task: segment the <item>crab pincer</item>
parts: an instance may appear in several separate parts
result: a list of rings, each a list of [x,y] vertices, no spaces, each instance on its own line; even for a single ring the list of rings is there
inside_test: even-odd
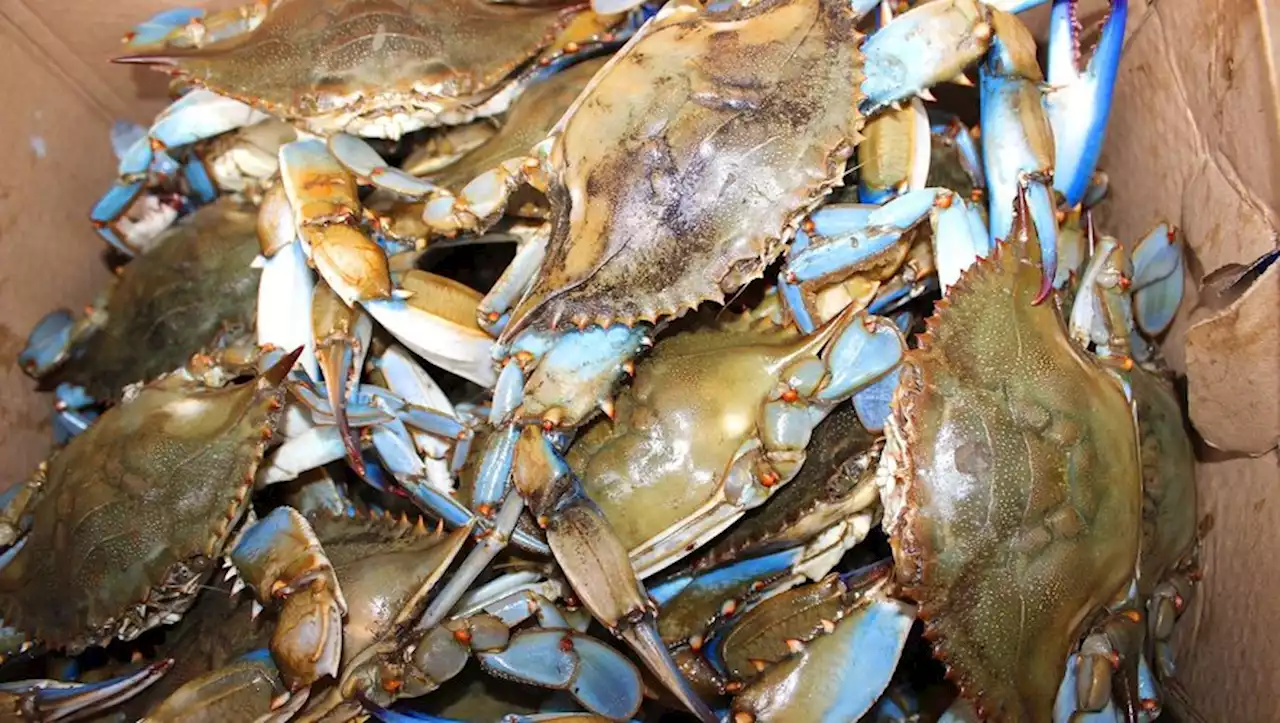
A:
[[[1087,61],[1083,61],[1080,38],[1082,29],[1077,18],[1078,0],[1054,0],[1050,20],[1050,35],[1047,59],[1047,86],[1043,102],[1052,129],[1055,149],[1054,190],[1062,194],[1068,207],[1073,207],[1085,200],[1102,148],[1124,39],[1129,0],[1111,0],[1109,13],[1103,22],[1098,41]]]
[[[279,618],[271,643],[272,655],[289,690],[296,691],[327,675],[337,675],[341,658],[342,618],[347,614],[347,606],[333,569],[309,523],[294,509],[281,506],[246,531],[231,555],[239,573],[263,605],[280,603]]]
[[[353,393],[362,371],[364,357],[368,350],[373,329],[372,320],[360,307],[347,306],[325,283],[318,283],[315,288],[311,306],[311,314],[316,357],[324,378],[330,408],[347,454],[348,463],[357,474],[364,476],[364,467],[359,442],[353,434],[347,419],[346,408],[348,389]]]

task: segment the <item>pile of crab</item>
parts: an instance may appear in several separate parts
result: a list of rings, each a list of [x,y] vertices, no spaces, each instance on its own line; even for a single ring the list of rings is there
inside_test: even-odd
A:
[[[118,125],[119,179],[90,213],[118,268],[111,287],[81,316],[54,311],[35,327],[19,362],[54,398],[55,453],[0,500],[0,575],[5,719],[515,721],[650,720],[687,713],[702,721],[1148,721],[1185,702],[1175,676],[1172,639],[1199,573],[1193,461],[1179,395],[1154,343],[1170,326],[1183,294],[1182,243],[1167,224],[1126,245],[1095,230],[1090,209],[1106,197],[1106,176],[1096,170],[1124,36],[1127,0],[1114,0],[1086,53],[1074,0],[1052,0],[1045,75],[1033,35],[1014,14],[1041,3],[932,0],[907,8],[871,0],[670,1],[663,5],[475,0],[263,0],[230,12],[165,11],[129,33],[125,61],[169,72],[177,99],[147,128]]]

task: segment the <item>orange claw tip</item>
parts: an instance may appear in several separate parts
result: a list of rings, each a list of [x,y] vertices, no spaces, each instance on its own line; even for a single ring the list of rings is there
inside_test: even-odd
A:
[[[1033,300],[1032,304],[1037,306],[1049,297],[1053,289],[1053,279],[1056,272],[1046,268],[1042,271],[1042,281],[1041,286],[1037,295]]]

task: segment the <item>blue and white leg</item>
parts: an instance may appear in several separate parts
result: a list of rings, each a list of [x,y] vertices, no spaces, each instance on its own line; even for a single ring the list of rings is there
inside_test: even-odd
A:
[[[980,108],[984,169],[988,187],[990,233],[992,242],[1008,238],[1013,226],[1014,209],[1020,190],[1025,189],[1029,210],[1039,238],[1043,280],[1036,302],[1042,302],[1052,290],[1057,267],[1057,230],[1056,203],[1051,185],[1054,174],[1054,152],[1052,131],[1042,105],[1041,74],[1033,54],[1028,56],[1024,50],[1036,47],[1025,27],[1018,26],[1017,38],[994,39],[990,54],[980,67]]]
[[[44,376],[62,364],[68,358],[77,330],[77,322],[68,310],[58,309],[45,315],[32,330],[27,338],[25,346],[18,356],[19,365],[26,374],[37,379]]]
[[[1177,229],[1163,223],[1156,226],[1134,246],[1132,252],[1133,274],[1130,290],[1133,296],[1133,309],[1136,326],[1146,336],[1155,338],[1168,329],[1181,303],[1184,291],[1185,263],[1181,241],[1177,237]]]
[[[135,672],[97,683],[75,683],[52,680],[24,680],[0,684],[0,708],[14,714],[18,720],[56,721],[92,715],[118,705],[140,693],[164,676],[175,662],[171,659],[165,659],[145,666]]]
[[[505,328],[510,312],[531,284],[543,261],[550,233],[550,224],[543,224],[524,236],[514,258],[477,308],[478,323],[485,331],[496,336]]]
[[[778,285],[781,296],[801,332],[812,333],[823,321],[816,306],[818,289],[878,262],[904,240],[906,233],[927,219],[934,228],[935,263],[940,272],[955,277],[974,260],[987,254],[989,247],[986,237],[977,237],[978,231],[985,231],[979,211],[968,201],[947,189],[927,188],[902,194],[881,206],[853,204],[831,204],[813,213],[801,227],[787,252],[787,262],[779,276]]]
[[[151,174],[157,151],[180,147],[267,119],[269,116],[241,102],[204,90],[193,90],[168,107],[158,116],[145,137],[138,139],[121,158],[117,171],[118,179],[111,189],[99,200],[90,213],[91,221],[105,240],[132,257],[136,252],[116,230],[115,225],[142,192]],[[216,189],[209,183],[201,168],[195,177],[188,175],[188,181],[194,183],[192,190],[199,201],[207,202],[216,197]]]
[[[1078,0],[1054,0],[1051,15],[1047,70],[1047,89],[1044,95],[1044,103],[1053,132],[1055,151],[1054,189],[1062,194],[1068,208],[1083,202],[1094,174],[1104,141],[1123,43],[1128,12],[1128,0],[1113,0],[1096,46],[1086,62],[1082,59],[1080,34],[1082,30],[1077,18]]]

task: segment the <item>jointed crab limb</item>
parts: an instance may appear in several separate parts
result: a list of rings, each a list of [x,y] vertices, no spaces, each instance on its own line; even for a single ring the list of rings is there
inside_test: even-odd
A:
[[[916,615],[913,606],[887,597],[888,568],[880,565],[843,575],[831,575],[821,581],[769,599],[750,609],[710,643],[707,655],[737,682],[741,692],[735,696],[732,707],[734,721],[809,720],[835,721],[860,719],[872,708],[890,682]]]
[[[526,426],[516,449],[514,475],[516,486],[546,531],[548,543],[578,597],[593,616],[629,644],[664,685],[702,721],[715,721],[716,717],[690,687],[672,661],[656,629],[654,608],[632,570],[627,551],[597,505],[586,496],[582,485],[538,427]]]
[[[312,329],[310,310],[313,296],[316,292],[316,281],[307,261],[306,253],[301,244],[293,242],[292,219],[290,219],[290,241],[271,256],[260,257],[261,274],[259,280],[256,323],[257,343],[264,348],[304,348],[299,360],[309,377],[318,384],[322,379],[315,352],[315,336]]]
[[[511,310],[528,288],[543,262],[550,233],[550,226],[545,224],[538,227],[523,240],[514,258],[498,280],[481,301],[476,310],[479,324],[485,331],[496,336],[505,326]]]
[[[1013,224],[1015,196],[1024,188],[1040,244],[1040,255],[1045,275],[1036,302],[1042,302],[1053,288],[1057,262],[1057,230],[1056,207],[1051,187],[1055,161],[1052,131],[1042,105],[1040,85],[1043,78],[1035,56],[1035,43],[1028,30],[1012,18],[996,14],[998,35],[985,62],[980,67],[982,140],[985,174],[988,186],[991,241],[1008,238]]]
[[[272,639],[272,654],[290,691],[296,691],[327,675],[337,675],[341,655],[342,619],[347,614],[347,606],[334,571],[310,525],[296,510],[281,506],[247,530],[231,554],[236,569],[263,605],[281,601],[278,624]]]
[[[143,719],[149,723],[177,723],[188,719],[195,710],[210,720],[252,719],[258,721],[284,722],[290,719],[308,700],[309,689],[304,688],[292,693],[281,684],[279,672],[268,650],[260,649],[243,655],[222,667],[189,681],[172,693]]]
[[[125,254],[132,256],[137,252],[116,229],[116,224],[142,191],[150,174],[156,151],[187,145],[234,129],[266,120],[268,116],[238,101],[203,90],[193,90],[159,114],[146,136],[137,140],[121,159],[118,168],[119,180],[98,202],[90,212],[91,221],[102,237]],[[201,184],[204,189],[203,201],[212,201],[212,186]]]
[[[1048,55],[1048,86],[1044,95],[1044,105],[1052,128],[1056,154],[1054,189],[1063,195],[1068,207],[1081,203],[1094,173],[1103,144],[1124,39],[1129,0],[1112,0],[1110,10],[1103,24],[1098,42],[1086,64],[1082,65],[1080,42],[1081,27],[1076,17],[1078,0],[1054,0],[1051,16]]]
[[[172,667],[174,660],[166,659],[150,664],[132,673],[96,683],[71,683],[53,680],[25,680],[0,684],[0,711],[14,716],[18,721],[36,721],[46,723],[75,719],[106,710],[138,694],[157,681]]]
[[[372,334],[372,320],[360,308],[347,306],[323,283],[316,286],[311,303],[311,315],[316,356],[324,378],[330,408],[347,451],[348,461],[357,473],[363,475],[363,466],[358,440],[354,438],[348,425],[345,411],[348,389],[354,395]]]
[[[913,98],[901,109],[884,111],[868,121],[863,130],[864,139],[857,148],[859,166],[858,185],[859,200],[864,203],[882,203],[907,190],[916,190],[924,187],[928,176],[930,161],[930,132],[928,116],[923,103],[919,98]]]
[[[321,140],[301,140],[284,146],[280,152],[281,179],[293,212],[298,235],[309,248],[309,256],[318,273],[338,296],[349,305],[357,301],[390,298],[392,289],[385,253],[361,226],[363,215],[354,180],[344,167],[335,160]]]
[[[1127,252],[1114,238],[1103,236],[1095,241],[1092,255],[1080,282],[1080,288],[1070,311],[1069,327],[1072,339],[1085,348],[1092,346],[1097,356],[1124,370],[1132,366],[1131,337],[1134,327],[1130,290],[1133,273]]]
[[[1179,308],[1183,295],[1185,261],[1183,257],[1182,243],[1177,240],[1177,230],[1166,224],[1159,224],[1135,245],[1132,252],[1133,270],[1132,286],[1134,322],[1145,335],[1152,337],[1158,336],[1169,328]]]
[[[989,252],[985,226],[978,211],[972,204],[946,189],[929,188],[908,191],[880,206],[834,204],[818,209],[801,227],[788,250],[788,261],[779,276],[779,289],[789,312],[801,331],[811,333],[822,320],[813,290],[849,274],[902,263],[901,244],[909,240],[908,233],[927,218],[932,226],[933,254],[938,276],[945,286],[952,284],[964,268]]]

